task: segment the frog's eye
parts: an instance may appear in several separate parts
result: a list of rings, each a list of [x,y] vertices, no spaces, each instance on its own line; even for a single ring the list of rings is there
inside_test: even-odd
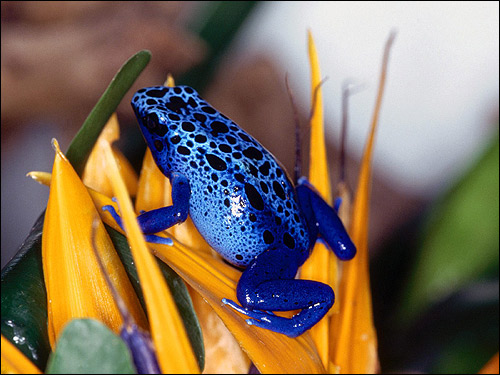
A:
[[[142,117],[142,122],[145,127],[151,131],[155,129],[159,122],[158,117],[156,113],[150,113]]]

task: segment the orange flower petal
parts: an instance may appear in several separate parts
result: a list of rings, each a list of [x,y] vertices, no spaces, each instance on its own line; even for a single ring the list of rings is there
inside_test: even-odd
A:
[[[340,303],[340,313],[332,318],[332,337],[335,338],[331,353],[332,362],[339,367],[341,373],[376,373],[379,369],[379,364],[377,350],[377,339],[373,320],[368,263],[368,226],[369,200],[371,185],[371,163],[374,140],[385,82],[388,60],[388,56],[395,34],[392,32],[386,44],[377,98],[368,139],[365,148],[360,171],[358,186],[353,205],[353,214],[350,232],[351,237],[357,248],[357,254],[354,259],[344,264],[339,293]]]
[[[108,287],[102,275],[92,250],[91,233],[92,223],[97,213],[96,209],[86,189],[68,161],[60,150],[56,140],[53,144],[56,150],[51,183],[42,239],[42,259],[48,302],[48,329],[50,344],[54,346],[57,336],[68,321],[75,318],[94,318],[103,322],[115,332],[119,332],[122,320]],[[105,229],[101,221],[95,235],[101,257],[110,276],[113,279],[131,314],[141,327],[147,327],[145,316],[121,262]]]
[[[497,352],[486,364],[478,373],[479,374],[498,374],[499,372],[499,353]]]
[[[307,332],[297,338],[292,338],[264,329],[248,326],[244,317],[229,307],[221,303],[222,298],[236,299],[235,289],[241,273],[229,265],[204,253],[197,253],[175,241],[172,247],[158,245],[152,245],[159,257],[165,261],[185,280],[198,292],[205,298],[230,330],[261,373],[321,373],[325,371],[319,358],[314,345]]]
[[[134,211],[124,183],[121,178],[116,162],[109,144],[104,144],[103,150],[108,164],[108,174],[114,193],[119,201],[123,220],[143,291],[144,296],[147,306],[151,332],[161,370],[166,373],[199,373],[197,362],[176,305],[168,287],[164,281],[160,270],[154,258],[150,253],[136,219]]]
[[[312,108],[310,152],[309,180],[316,188],[325,201],[331,204],[331,192],[324,134],[323,103],[321,85],[321,77],[317,52],[311,32],[309,30],[308,35],[309,54],[311,70],[311,84],[313,108]],[[337,292],[337,261],[334,254],[323,244],[319,242],[314,247],[312,254],[302,267],[300,271],[300,278],[317,281],[330,285]],[[312,336],[325,367],[328,366],[329,358],[329,316],[338,309],[338,303],[336,302],[328,314],[310,330]]]
[[[107,169],[106,159],[104,158],[102,150],[102,142],[106,141],[111,143],[119,139],[120,133],[118,120],[115,112],[110,118],[101,133],[91,153],[90,154],[82,175],[82,180],[86,186],[112,197],[112,188],[108,180],[102,177],[105,173]],[[135,196],[137,191],[137,175],[132,166],[119,150],[113,148],[113,152],[118,163],[120,172],[126,183],[127,188],[131,196]]]
[[[2,335],[1,336],[1,374],[40,374],[42,373],[20,350]]]

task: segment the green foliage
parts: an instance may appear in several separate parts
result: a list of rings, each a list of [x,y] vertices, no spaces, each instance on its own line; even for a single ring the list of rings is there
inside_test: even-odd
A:
[[[121,338],[115,334],[99,321],[91,319],[75,319],[67,324],[59,337],[55,351],[51,355],[47,366],[46,373],[59,374],[79,373],[84,374],[135,374],[136,372],[129,350]]]
[[[427,222],[420,253],[414,268],[403,306],[403,317],[408,320],[413,318],[434,303],[457,291],[466,284],[493,268],[498,270],[499,254],[499,144],[498,135],[493,143],[466,174],[442,200],[434,208]]]

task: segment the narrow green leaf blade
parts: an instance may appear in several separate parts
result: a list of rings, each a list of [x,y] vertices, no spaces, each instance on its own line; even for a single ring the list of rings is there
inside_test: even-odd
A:
[[[111,82],[106,90],[90,113],[68,148],[66,155],[77,173],[81,175],[87,159],[102,129],[125,95],[148,63],[151,57],[151,53],[145,49],[137,53],[128,60],[120,69]]]
[[[130,353],[126,345],[120,337],[115,334],[99,321],[91,319],[75,319],[67,324],[59,337],[55,351],[51,354],[47,368],[45,373],[62,374],[77,373],[86,374],[134,374],[136,373]]]

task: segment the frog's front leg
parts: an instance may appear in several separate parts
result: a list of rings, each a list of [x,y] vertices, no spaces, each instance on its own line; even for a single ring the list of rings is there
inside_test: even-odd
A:
[[[349,236],[342,222],[337,214],[340,203],[337,199],[334,209],[328,205],[308,182],[304,179],[300,179],[299,184],[296,188],[298,198],[301,210],[305,216],[309,227],[309,231],[311,238],[315,238],[319,234],[325,240],[327,244],[340,260],[350,260],[356,255],[356,248]]]
[[[228,304],[236,310],[252,318],[247,320],[248,324],[254,325],[293,337],[299,336],[318,322],[328,311],[334,303],[334,291],[327,285],[315,281],[294,279],[299,265],[295,253],[286,248],[273,248],[267,250],[256,257],[243,273],[237,285],[237,297],[242,307],[230,300],[224,299],[223,303]],[[275,315],[270,311],[287,311],[299,309],[302,310],[291,318],[286,318]]]
[[[185,176],[177,173],[171,173],[170,180],[172,187],[172,199],[173,205],[164,207],[141,213],[137,218],[139,224],[142,231],[146,236],[148,242],[168,244],[172,244],[171,239],[161,237],[153,235],[153,233],[158,233],[186,220],[189,212],[189,202],[191,191],[189,181]],[[124,230],[120,216],[116,212],[113,206],[104,206],[102,209],[109,212],[121,228]]]

